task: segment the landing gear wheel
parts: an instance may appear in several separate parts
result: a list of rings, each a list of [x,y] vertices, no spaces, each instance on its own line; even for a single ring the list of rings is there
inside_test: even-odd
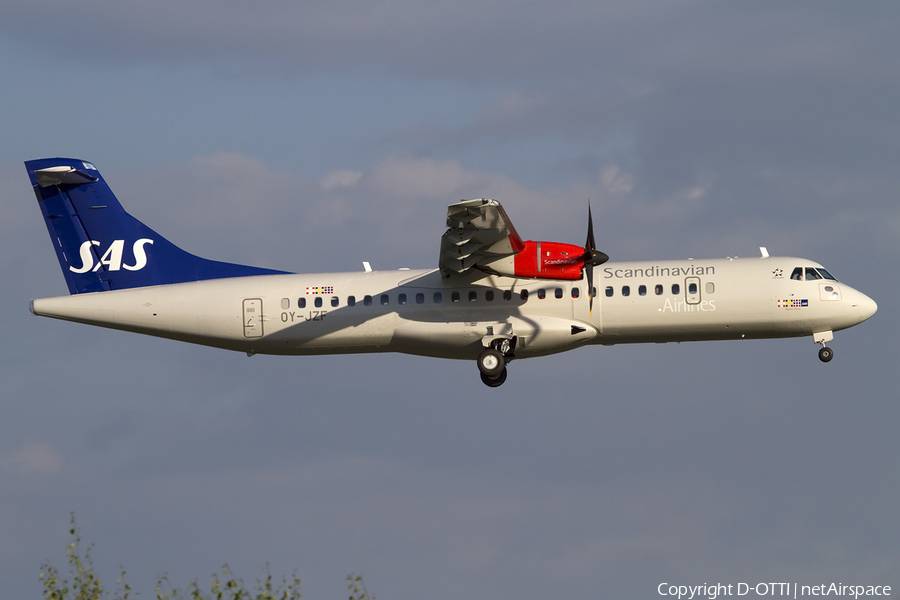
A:
[[[490,387],[498,387],[506,381],[507,377],[507,369],[504,367],[500,374],[494,378],[490,378],[483,373],[480,374],[482,382],[486,385]]]
[[[824,346],[819,350],[818,355],[819,359],[823,362],[826,363],[832,360],[834,353],[830,348]]]
[[[486,348],[479,356],[477,360],[478,367],[482,374],[490,379],[498,378],[506,368],[506,360],[502,353],[492,348]]]

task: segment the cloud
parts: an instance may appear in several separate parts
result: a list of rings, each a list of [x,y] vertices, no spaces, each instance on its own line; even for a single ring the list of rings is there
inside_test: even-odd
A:
[[[319,185],[325,190],[330,191],[334,189],[353,187],[358,183],[364,173],[346,169],[329,172],[319,180]]]
[[[10,474],[27,475],[35,474],[46,475],[57,473],[63,465],[63,460],[54,446],[44,443],[29,442],[18,450],[4,454],[0,454],[0,470]]]
[[[721,192],[711,176],[699,175],[667,190],[664,195],[656,195],[647,173],[615,162],[604,163],[590,177],[559,186],[534,187],[497,172],[467,168],[459,161],[389,154],[366,169],[336,169],[313,181],[287,170],[274,169],[257,158],[234,152],[222,152],[164,166],[149,175],[110,174],[131,187],[119,195],[129,199],[125,206],[165,236],[189,250],[206,257],[296,271],[353,270],[361,260],[372,260],[381,268],[401,266],[434,267],[447,205],[465,198],[490,197],[501,201],[521,234],[527,238],[580,244],[586,230],[586,202],[591,198],[598,236],[604,240],[602,246],[619,259],[670,256],[673,236],[686,239],[677,255],[755,254],[757,245],[779,242],[793,235],[793,244],[813,242],[807,225],[826,218],[816,211],[802,221],[791,220],[770,223],[764,218],[737,219],[734,214],[722,217]],[[165,183],[164,189],[134,184],[147,178]],[[891,219],[881,225],[890,230]],[[748,242],[735,244],[744,235]]]
[[[411,0],[319,2],[294,3],[285,0],[254,4],[197,0],[189,3],[137,4],[129,7],[109,0],[85,0],[62,21],[44,18],[69,7],[59,0],[7,3],[4,22],[5,30],[15,36],[32,29],[34,22],[42,22],[43,42],[75,50],[73,54],[117,62],[145,61],[181,64],[200,60],[223,64],[245,63],[248,74],[262,63],[280,65],[279,71],[315,72],[332,70],[396,72],[419,77],[445,77],[483,83],[501,77],[509,80],[611,78],[641,70],[657,73],[714,73],[726,77],[737,72],[826,72],[831,68],[858,67],[860,55],[886,36],[884,16],[897,14],[894,7],[878,7],[849,19],[842,8],[754,5],[720,7],[701,2],[673,3],[661,1],[638,4],[612,1],[587,3],[570,0],[547,5],[500,1],[489,4],[467,1],[426,6]]]

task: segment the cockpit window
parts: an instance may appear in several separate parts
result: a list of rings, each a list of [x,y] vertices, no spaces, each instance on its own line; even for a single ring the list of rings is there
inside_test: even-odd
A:
[[[794,280],[803,281],[801,280],[811,281],[824,279],[834,281],[838,281],[827,270],[821,267],[814,268],[812,267],[797,267],[793,269],[790,279]]]
[[[817,269],[818,273],[825,279],[834,281],[838,280],[830,274],[826,269],[820,267],[818,268]]]

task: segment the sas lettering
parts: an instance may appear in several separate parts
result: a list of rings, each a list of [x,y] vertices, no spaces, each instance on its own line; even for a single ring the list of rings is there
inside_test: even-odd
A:
[[[144,248],[145,244],[153,244],[153,240],[146,238],[141,238],[132,245],[132,252],[135,261],[134,265],[123,264],[123,253],[125,240],[114,240],[95,266],[94,261],[95,252],[92,246],[100,246],[100,242],[90,240],[83,243],[80,248],[80,255],[82,266],[78,268],[70,265],[69,270],[75,273],[85,273],[92,270],[95,272],[105,265],[109,271],[119,271],[122,267],[130,271],[137,271],[143,269],[147,263],[147,256]]]

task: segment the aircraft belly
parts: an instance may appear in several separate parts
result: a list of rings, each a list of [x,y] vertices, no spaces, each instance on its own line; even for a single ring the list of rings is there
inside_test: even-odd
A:
[[[393,332],[391,343],[391,350],[409,354],[447,358],[465,359],[477,356],[483,349],[482,340],[487,330],[487,325],[483,323],[461,322],[446,322],[406,321]]]
[[[393,332],[399,321],[395,313],[381,315],[374,317],[359,314],[354,318],[342,316],[340,310],[333,310],[324,316],[316,315],[303,317],[299,322],[274,330],[277,325],[273,324],[268,328],[272,331],[258,345],[266,352],[282,354],[308,354],[345,353],[375,351],[387,351]]]

